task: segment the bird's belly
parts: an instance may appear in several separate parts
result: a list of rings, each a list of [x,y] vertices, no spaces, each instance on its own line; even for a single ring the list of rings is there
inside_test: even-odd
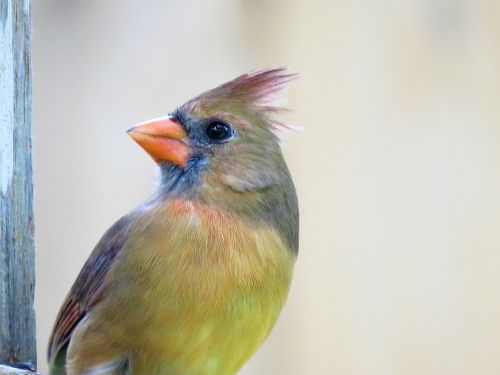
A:
[[[284,303],[288,290],[288,281],[277,279],[275,284],[249,293],[246,289],[234,293],[224,301],[217,300],[217,304],[173,301],[168,302],[165,296],[158,295],[158,299],[139,300],[115,296],[101,302],[77,330],[73,337],[69,362],[74,370],[71,374],[91,372],[103,368],[114,368],[128,362],[131,373],[138,375],[234,375],[264,341],[274,324]],[[128,297],[137,296],[132,289]]]
[[[292,274],[295,257],[286,247],[274,230],[266,226],[260,227],[250,226],[214,211],[202,214],[184,213],[157,215],[168,218],[168,223],[139,227],[114,263],[105,284],[106,296],[93,309],[91,314],[72,339],[68,359],[75,369],[91,369],[103,363],[120,363],[126,360],[135,375],[234,375],[266,338],[275,322],[286,299]]]
[[[105,329],[110,337],[117,337],[116,341],[124,347],[120,351],[129,353],[133,374],[201,375],[234,375],[266,338],[275,322],[286,299],[293,269],[294,257],[282,244],[280,240],[272,230],[239,227],[230,240],[220,237],[218,229],[192,232],[178,224],[174,232],[168,233],[162,238],[149,238],[147,246],[128,252],[117,262],[113,271],[115,278],[106,303],[102,303],[100,322],[112,319]],[[190,233],[188,243],[177,239],[187,237],[183,229]]]
[[[229,309],[222,311],[202,311],[195,307],[165,312],[163,321],[158,320],[145,329],[143,348],[137,347],[131,362],[134,374],[151,374],[153,364],[158,374],[207,375],[226,375],[235,374],[265,339],[275,322],[281,308],[279,301],[263,301],[248,296],[245,301],[238,301]]]

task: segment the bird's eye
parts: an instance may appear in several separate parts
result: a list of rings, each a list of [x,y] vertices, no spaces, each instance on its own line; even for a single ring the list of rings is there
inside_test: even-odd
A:
[[[214,121],[210,122],[206,128],[206,134],[209,139],[216,141],[221,141],[229,139],[233,136],[233,130],[230,125],[220,121]]]

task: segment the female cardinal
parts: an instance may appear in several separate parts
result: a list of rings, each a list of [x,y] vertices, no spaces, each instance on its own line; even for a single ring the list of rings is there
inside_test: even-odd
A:
[[[294,186],[280,149],[276,133],[284,125],[273,119],[279,109],[273,105],[273,98],[295,75],[287,73],[283,67],[246,74],[202,94],[176,109],[170,116],[149,121],[130,129],[128,133],[157,163],[161,171],[159,189],[150,199],[123,217],[106,232],[91,254],[62,305],[50,339],[48,354],[52,374],[234,375],[263,342],[274,325],[287,297],[298,247],[298,206]]]

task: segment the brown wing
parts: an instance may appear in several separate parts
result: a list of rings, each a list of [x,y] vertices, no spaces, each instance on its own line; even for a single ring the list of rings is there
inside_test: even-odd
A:
[[[102,298],[104,292],[103,287],[103,281],[113,261],[123,247],[127,239],[127,231],[132,220],[132,215],[129,214],[118,221],[106,232],[93,251],[82,269],[64,302],[60,310],[49,341],[48,350],[48,354],[49,364],[55,358],[60,350],[65,347],[68,342],[73,330],[81,319],[85,316],[90,308]]]

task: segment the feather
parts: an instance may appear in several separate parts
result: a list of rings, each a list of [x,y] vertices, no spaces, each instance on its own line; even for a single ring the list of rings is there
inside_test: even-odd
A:
[[[76,325],[83,319],[93,305],[103,297],[103,282],[112,263],[122,248],[126,240],[126,231],[131,218],[127,215],[116,223],[108,230],[94,250],[81,271],[60,310],[53,330],[49,341],[48,354],[49,363],[53,361],[60,350],[64,350]]]
[[[284,130],[296,130],[301,128],[274,120],[274,116],[287,110],[281,106],[286,103],[286,99],[285,90],[290,82],[299,78],[299,74],[288,73],[286,67],[278,67],[276,68],[266,69],[250,72],[242,75],[211,90],[202,93],[196,100],[212,100],[237,103],[241,104],[254,110],[264,117],[273,131],[278,133]]]

